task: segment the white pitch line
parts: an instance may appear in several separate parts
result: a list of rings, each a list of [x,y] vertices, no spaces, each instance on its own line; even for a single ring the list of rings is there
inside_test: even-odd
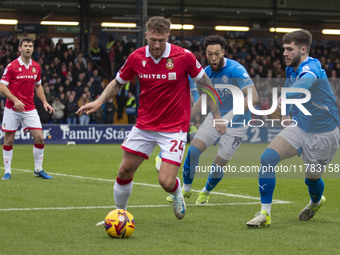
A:
[[[88,206],[86,207],[56,207],[36,208],[6,208],[0,209],[0,212],[19,211],[35,211],[56,210],[80,210],[101,209],[114,209],[114,206]],[[225,206],[246,205],[254,205],[259,203],[257,202],[245,202],[243,203],[238,202],[234,203],[221,203],[209,204],[201,205],[191,204],[187,204],[187,206],[192,207],[198,206],[202,207],[209,206]],[[129,205],[128,208],[157,208],[170,207],[173,205]],[[277,202],[274,204],[283,204]]]
[[[94,177],[87,177],[75,175],[70,175],[66,174],[56,173],[49,172],[49,174],[59,176],[75,178],[82,179],[92,180],[110,182],[114,183],[114,180],[110,179],[106,179]],[[213,194],[231,197],[241,198],[255,200],[260,200],[260,198],[259,197],[255,197],[243,195],[227,193],[217,192],[212,191],[211,194]],[[159,185],[144,183],[133,182],[134,185],[137,185],[151,187],[161,188],[160,185]],[[290,201],[278,200],[273,200],[273,203],[286,204],[292,203]],[[17,169],[15,168],[11,170],[14,170],[24,172],[32,172],[32,170],[22,169]],[[197,192],[201,192],[201,190],[194,190],[194,189],[191,191]]]

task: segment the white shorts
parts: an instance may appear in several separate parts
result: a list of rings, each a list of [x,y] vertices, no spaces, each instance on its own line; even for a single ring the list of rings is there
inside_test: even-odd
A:
[[[134,126],[128,136],[124,141],[121,148],[128,152],[138,155],[142,156],[146,159],[148,159],[157,144],[161,149],[161,153],[162,161],[170,163],[175,165],[180,166],[182,161],[186,143],[187,137],[187,133],[185,132],[174,133],[170,132],[160,132],[156,131],[144,130],[138,128]]]
[[[42,130],[42,126],[40,120],[40,118],[36,109],[30,111],[18,112],[11,109],[9,109],[5,107],[2,125],[1,127],[3,131],[10,132],[16,132],[19,126],[21,125],[23,130],[27,131],[31,129],[38,129]]]
[[[296,126],[294,127],[287,127],[282,130],[278,135],[280,136],[290,143],[297,151],[299,156],[301,156],[305,164],[312,165],[327,165],[331,161],[335,154],[339,146],[339,138],[340,140],[339,128],[335,128],[334,130],[328,132],[320,133],[308,133],[303,131],[300,127]],[[312,172],[308,171],[307,167],[307,171],[313,174]]]
[[[241,143],[247,132],[248,126],[244,127],[232,128],[227,128],[226,133],[221,135],[217,132],[213,125],[213,118],[212,114],[209,114],[199,128],[195,136],[195,139],[199,139],[204,142],[207,148],[216,142],[220,138],[219,144],[220,144],[218,151],[218,155],[222,158],[226,160],[230,160],[237,149]]]

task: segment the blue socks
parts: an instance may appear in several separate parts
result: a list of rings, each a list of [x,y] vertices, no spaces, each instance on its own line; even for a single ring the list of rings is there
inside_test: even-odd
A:
[[[206,190],[210,192],[212,190],[213,190],[223,177],[223,172],[222,167],[220,167],[217,169],[215,164],[213,164],[213,171],[210,172],[205,188]]]
[[[183,183],[186,184],[192,184],[194,176],[195,176],[195,169],[197,165],[198,167],[199,162],[199,158],[202,152],[196,147],[191,145],[189,148],[184,164],[183,169]]]
[[[259,175],[259,188],[261,200],[261,203],[268,204],[272,203],[272,199],[275,186],[276,182],[275,173],[275,167],[280,161],[280,156],[275,150],[267,148],[263,153],[261,157],[261,167]]]
[[[310,196],[312,202],[319,202],[321,199],[324,189],[324,183],[322,179],[321,178],[317,180],[312,180],[305,178],[305,183],[308,187],[308,189]]]

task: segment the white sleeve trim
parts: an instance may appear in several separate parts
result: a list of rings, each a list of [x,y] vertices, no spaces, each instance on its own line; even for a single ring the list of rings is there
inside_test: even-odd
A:
[[[253,87],[254,85],[254,83],[250,84],[249,84],[239,89],[243,90],[246,89],[250,87]]]
[[[0,83],[2,83],[6,85],[7,87],[9,84],[9,82],[4,80],[0,80]]]
[[[34,84],[39,85],[41,84],[41,80],[40,80]]]
[[[120,76],[119,73],[117,73],[116,78],[117,81],[121,84],[126,84],[130,81],[123,80]]]
[[[202,68],[198,75],[195,77],[190,77],[195,81],[196,81],[202,78],[205,72],[203,68]]]
[[[315,74],[311,71],[305,71],[303,72],[299,75],[301,79],[301,75],[305,73],[311,73],[314,77],[316,81],[317,79],[317,78]]]

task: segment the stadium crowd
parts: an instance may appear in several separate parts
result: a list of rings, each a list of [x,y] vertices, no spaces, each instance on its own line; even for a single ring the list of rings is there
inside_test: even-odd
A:
[[[53,40],[38,36],[35,41],[35,50],[32,58],[40,64],[42,69],[41,78],[47,100],[55,109],[55,113],[50,117],[43,109],[40,100],[36,98],[36,105],[42,123],[61,123],[86,125],[90,123],[97,124],[112,124],[123,118],[123,114],[128,110],[128,124],[134,124],[136,115],[133,111],[136,107],[136,80],[132,81],[125,86],[116,97],[106,103],[94,114],[90,116],[84,115],[77,116],[76,112],[79,107],[97,98],[124,63],[130,53],[137,47],[131,38],[115,40],[111,35],[105,46],[101,48],[94,42],[89,54],[82,52],[79,43],[75,43],[73,48],[64,43],[61,38],[54,46]],[[271,105],[272,87],[282,87],[285,79],[285,66],[282,55],[282,47],[279,40],[269,40],[264,44],[262,39],[242,39],[230,41],[226,53],[226,57],[240,62],[247,70],[254,82],[259,94],[260,102],[254,107],[263,110],[269,109]],[[337,101],[340,108],[340,79],[336,79],[340,76],[340,47],[338,42],[331,42],[315,41],[311,49],[310,56],[320,59],[322,66],[325,70],[333,87]],[[8,64],[19,56],[18,49],[18,39],[15,35],[11,37],[4,37],[0,39],[0,77]],[[207,66],[207,61],[202,46],[202,42],[197,40],[171,41],[192,51],[203,67]],[[5,98],[0,97],[0,119],[2,120]],[[274,119],[280,116],[269,116]],[[262,116],[253,116],[260,119]]]

